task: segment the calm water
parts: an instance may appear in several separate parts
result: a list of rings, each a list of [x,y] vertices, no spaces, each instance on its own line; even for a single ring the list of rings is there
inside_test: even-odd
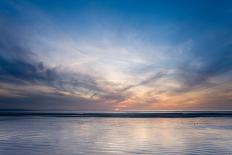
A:
[[[84,118],[72,117],[68,118],[60,117],[37,117],[0,117],[0,154],[3,155],[74,155],[109,154],[179,154],[232,154],[232,118]]]

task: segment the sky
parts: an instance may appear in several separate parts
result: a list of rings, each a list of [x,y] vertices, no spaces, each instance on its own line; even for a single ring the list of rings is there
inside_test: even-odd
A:
[[[0,0],[0,109],[60,110],[117,111],[140,110],[232,110],[232,1],[219,1],[195,0],[191,1],[171,0],[67,0],[54,1],[37,0]]]

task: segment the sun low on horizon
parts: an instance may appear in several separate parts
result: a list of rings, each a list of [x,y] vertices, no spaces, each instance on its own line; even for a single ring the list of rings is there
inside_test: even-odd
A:
[[[0,109],[60,110],[118,111],[145,110],[232,110],[232,1],[178,1],[144,0],[73,0],[48,2],[44,0],[21,1],[1,0],[0,5]]]

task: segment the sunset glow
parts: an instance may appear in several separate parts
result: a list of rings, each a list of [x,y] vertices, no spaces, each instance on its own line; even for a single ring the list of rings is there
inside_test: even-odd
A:
[[[0,109],[43,109],[115,111],[142,110],[232,110],[232,19],[231,2],[219,3],[211,1],[199,2],[178,1],[175,5],[162,1],[142,1],[132,0],[103,1],[95,0],[60,2],[50,4],[43,0],[23,1],[14,1],[2,0],[0,6]]]

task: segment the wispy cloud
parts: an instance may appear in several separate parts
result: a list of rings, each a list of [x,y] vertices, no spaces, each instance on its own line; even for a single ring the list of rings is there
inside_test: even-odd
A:
[[[211,15],[196,18],[194,5],[192,11],[180,10],[173,6],[170,12],[162,9],[160,11],[145,9],[148,14],[141,12],[136,18],[132,18],[137,11],[132,8],[131,13],[123,8],[108,9],[112,6],[102,6],[101,11],[97,6],[81,5],[79,9],[68,10],[57,12],[51,8],[47,9],[42,3],[22,2],[3,2],[0,21],[0,107],[9,108],[15,107],[53,109],[76,109],[111,110],[115,108],[124,109],[139,109],[143,110],[156,109],[218,109],[222,103],[224,109],[231,108],[231,103],[232,63],[231,47],[232,48],[230,24],[227,15],[221,12],[221,8],[217,9],[216,24],[210,22]],[[176,11],[172,18],[166,15],[171,15]],[[190,13],[183,15],[180,11]],[[180,23],[179,17],[185,21]],[[207,12],[213,12],[210,7]],[[160,14],[161,18],[156,14]]]

